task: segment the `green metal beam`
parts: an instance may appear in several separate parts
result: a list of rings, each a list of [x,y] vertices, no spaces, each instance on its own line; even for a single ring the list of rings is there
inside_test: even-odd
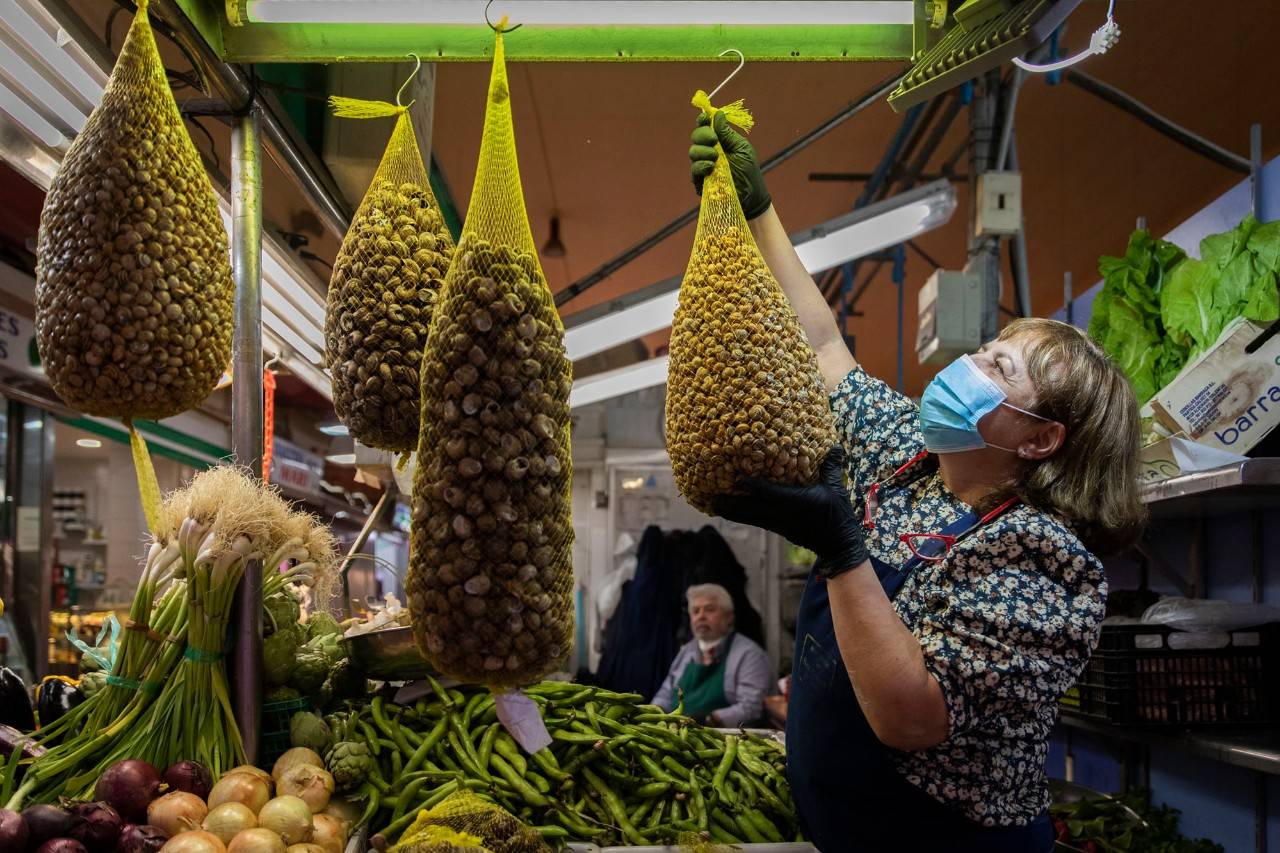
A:
[[[707,61],[729,47],[741,50],[749,61],[806,61],[903,60],[911,57],[913,49],[912,25],[871,25],[707,26],[527,27],[506,37],[506,56],[512,62],[629,61]],[[247,63],[294,62],[399,61],[412,52],[427,61],[491,61],[494,35],[486,25],[269,24],[251,23],[237,27],[223,24],[219,33],[224,61]],[[183,7],[202,6],[201,0],[177,0]],[[207,38],[205,23],[193,18]]]
[[[201,34],[214,53],[220,56],[224,55],[224,49],[222,33],[226,21],[225,12],[220,3],[213,0],[171,0],[184,13]]]

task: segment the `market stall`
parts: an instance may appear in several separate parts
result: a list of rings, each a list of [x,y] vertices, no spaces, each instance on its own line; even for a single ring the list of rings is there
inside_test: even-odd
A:
[[[4,286],[30,361],[4,365],[4,393],[58,410],[29,421],[45,514],[23,497],[12,522],[39,580],[0,591],[39,619],[12,635],[50,648],[25,670],[0,669],[0,849],[44,853],[324,853],[631,848],[812,853],[783,734],[753,725],[786,718],[791,669],[849,670],[837,656],[806,660],[805,598],[828,554],[789,545],[774,526],[729,520],[745,485],[842,488],[823,356],[753,224],[772,199],[743,197],[743,182],[762,177],[873,105],[901,114],[874,170],[815,179],[864,184],[854,208],[783,238],[849,347],[859,299],[883,267],[896,320],[877,329],[896,344],[896,386],[995,337],[1005,313],[1033,315],[1014,112],[1024,80],[1108,52],[1120,36],[1111,8],[1084,52],[1064,58],[1065,23],[1079,1],[732,3],[343,3],[306,0],[155,0],[111,5],[21,0],[0,16],[0,142],[8,167],[45,193],[31,280]],[[1066,321],[1086,326],[1146,406],[1143,460],[1147,502],[1182,501],[1223,476],[1244,504],[1275,492],[1268,459],[1224,460],[1208,451],[1262,452],[1273,412],[1188,421],[1194,372],[1218,352],[1220,374],[1275,342],[1280,235],[1266,217],[1261,138],[1246,158],[1165,127],[1185,147],[1251,177],[1252,210],[1201,234],[1200,257],[1138,229],[1123,257],[1106,257],[1087,323],[1068,293]],[[683,118],[712,125],[712,166],[693,172],[700,203],[583,276],[550,268],[566,251],[554,202],[545,244],[525,199],[530,174],[551,178],[516,155],[524,63],[701,63]],[[1061,701],[1067,743],[1050,813],[1058,849],[1220,849],[1178,836],[1176,815],[1140,793],[1116,797],[1078,786],[1070,732],[1162,745],[1187,726],[1274,724],[1272,629],[1233,619],[1225,650],[1183,649],[1180,629],[1103,625],[1101,650]],[[839,68],[855,61],[895,62],[895,71],[807,132],[790,126],[783,146],[746,177],[732,171],[721,134],[769,126],[731,84],[746,63],[803,61]],[[683,695],[730,647],[707,644],[673,705],[661,706],[654,690],[691,628],[686,590],[709,581],[727,590],[738,634],[762,645],[771,708],[728,728]],[[564,307],[677,233],[681,274],[569,313]],[[435,115],[435,63],[476,63],[487,81],[467,120],[441,129]],[[624,612],[639,629],[664,632],[643,690],[610,679]],[[964,200],[963,268],[945,269],[914,241],[948,225]],[[443,135],[474,164],[474,186],[462,213],[432,145]],[[905,302],[907,249],[926,260],[913,359]],[[1195,749],[1269,754],[1269,739],[1190,737]],[[1011,499],[967,530],[901,537],[916,557],[915,536],[955,542],[1015,503]],[[583,153],[603,196],[616,163]],[[1141,567],[1183,581],[1145,541]],[[636,590],[663,572],[679,576],[640,605]],[[970,118],[956,155],[942,157],[963,110]],[[1008,248],[1013,311],[1003,307],[1001,261]],[[1244,396],[1275,400],[1259,378]]]

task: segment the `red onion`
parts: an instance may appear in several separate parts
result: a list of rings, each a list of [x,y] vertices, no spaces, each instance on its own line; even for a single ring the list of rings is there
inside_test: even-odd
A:
[[[158,827],[147,825],[130,825],[125,827],[114,849],[114,853],[155,853],[161,849],[169,838],[168,834]]]
[[[19,813],[6,809],[0,809],[0,850],[8,850],[21,851],[25,849],[29,840],[29,831],[26,822]]]
[[[72,817],[64,810],[52,805],[41,804],[28,807],[21,813],[29,831],[28,845],[35,847],[49,840],[64,837],[69,833],[72,823]]]
[[[164,773],[163,778],[164,783],[168,785],[170,790],[179,791],[190,793],[203,799],[207,799],[213,785],[213,779],[209,770],[199,763],[192,761],[181,761],[169,767]]]
[[[116,810],[106,803],[97,802],[75,804],[69,809],[73,822],[69,837],[83,844],[86,848],[94,853],[109,851],[113,848],[123,829],[123,822]]]
[[[142,760],[129,759],[114,764],[105,771],[99,779],[94,792],[95,799],[110,805],[125,822],[137,823],[145,819],[147,807],[157,794],[161,781],[159,773],[153,766]]]
[[[36,853],[88,853],[86,847],[78,841],[67,838],[57,838],[46,841],[37,849]]]

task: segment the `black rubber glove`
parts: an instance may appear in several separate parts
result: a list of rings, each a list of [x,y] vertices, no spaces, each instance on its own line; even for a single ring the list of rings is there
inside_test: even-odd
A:
[[[779,534],[792,543],[813,551],[819,557],[814,569],[822,576],[831,577],[859,566],[868,559],[862,525],[856,516],[844,478],[844,450],[836,446],[824,457],[817,482],[808,486],[782,485],[754,479],[741,482],[738,487],[746,494],[721,496],[715,500],[713,507],[717,514],[729,520],[763,528]]]
[[[698,126],[692,134],[692,146],[689,153],[692,164],[692,178],[696,190],[701,196],[703,181],[712,173],[718,154],[716,144],[725,152],[736,191],[746,219],[751,221],[766,212],[772,204],[753,146],[733,128],[722,112],[716,112],[713,123],[709,122],[705,113],[700,116]]]

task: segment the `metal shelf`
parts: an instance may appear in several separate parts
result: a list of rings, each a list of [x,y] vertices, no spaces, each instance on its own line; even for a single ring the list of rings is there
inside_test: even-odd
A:
[[[1280,457],[1262,457],[1208,470],[1175,477],[1142,487],[1141,494],[1153,517],[1183,517],[1265,509],[1280,506]]]
[[[1280,732],[1274,726],[1230,729],[1170,730],[1113,725],[1064,712],[1059,716],[1062,725],[1105,737],[1166,749],[1175,749],[1188,754],[1273,775],[1280,775]]]

